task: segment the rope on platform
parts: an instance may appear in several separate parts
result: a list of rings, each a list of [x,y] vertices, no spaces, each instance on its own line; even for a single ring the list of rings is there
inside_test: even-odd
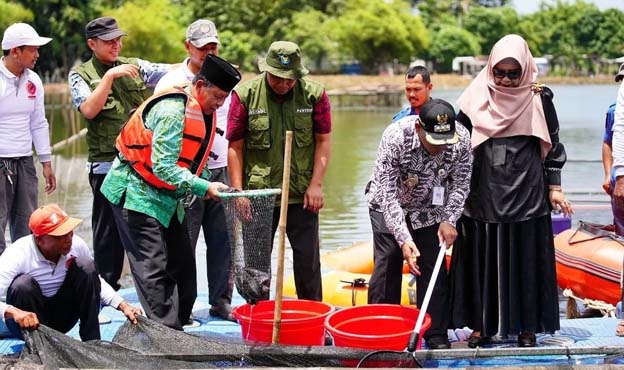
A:
[[[616,317],[616,308],[614,305],[598,300],[593,300],[579,297],[575,296],[571,289],[567,288],[563,292],[563,296],[568,298],[568,301],[566,309],[566,318],[572,319],[580,317],[580,313],[578,312],[578,308],[575,302],[581,302],[585,308],[597,310],[601,312],[604,317]]]

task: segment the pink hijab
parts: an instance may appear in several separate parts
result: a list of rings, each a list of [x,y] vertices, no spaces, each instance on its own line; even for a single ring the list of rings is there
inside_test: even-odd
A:
[[[542,105],[540,95],[533,92],[532,85],[536,80],[538,72],[536,64],[525,40],[519,35],[511,34],[503,37],[493,46],[487,64],[461,95],[458,101],[460,109],[471,119],[473,127],[471,142],[473,149],[477,147],[489,138],[498,137],[508,137],[521,135],[528,136],[535,136],[541,140],[541,154],[544,159],[552,146]],[[519,87],[503,87],[495,84],[492,70],[494,66],[505,58],[513,58],[523,67]]]

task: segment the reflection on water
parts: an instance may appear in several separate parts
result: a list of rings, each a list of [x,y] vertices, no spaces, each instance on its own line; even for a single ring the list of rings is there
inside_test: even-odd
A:
[[[326,198],[325,207],[321,213],[321,249],[326,251],[349,245],[356,241],[373,239],[363,194],[365,185],[371,172],[381,134],[399,107],[370,111],[337,111],[333,113],[332,155],[323,188]],[[561,124],[561,140],[565,144],[570,161],[563,170],[563,186],[565,190],[593,191],[598,195],[592,195],[592,203],[602,202],[602,209],[594,210],[578,209],[574,218],[603,223],[611,222],[610,210],[606,208],[607,197],[600,193],[603,174],[600,162],[602,133],[604,125],[604,113],[617,94],[617,85],[588,85],[582,86],[554,86],[555,102]],[[57,202],[71,214],[85,220],[77,232],[91,244],[90,214],[91,208],[91,193],[85,169],[86,155],[86,145],[83,139],[55,154],[53,163],[58,182],[58,191],[48,196],[40,191],[40,203]],[[62,121],[69,114],[57,108],[48,112],[55,117],[52,125],[54,142],[67,137],[72,129]],[[455,102],[462,90],[434,90],[433,96]],[[588,196],[581,194],[572,197],[575,204],[581,203]],[[291,263],[286,262],[286,268],[290,269]],[[199,262],[206,258],[198,255]],[[578,160],[591,161],[595,162],[578,162]],[[199,246],[198,251],[206,250]],[[44,186],[40,180],[40,189]]]

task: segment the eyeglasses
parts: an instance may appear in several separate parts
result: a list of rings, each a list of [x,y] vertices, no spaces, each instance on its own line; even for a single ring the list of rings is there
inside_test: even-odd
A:
[[[506,76],[511,80],[517,79],[521,77],[522,73],[521,69],[508,70],[504,70],[496,68],[493,68],[493,74],[495,78],[503,78]]]

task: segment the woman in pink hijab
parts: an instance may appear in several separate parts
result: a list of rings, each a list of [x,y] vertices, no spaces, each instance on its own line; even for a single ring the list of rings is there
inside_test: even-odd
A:
[[[551,333],[559,329],[559,317],[553,237],[550,214],[552,209],[559,209],[568,214],[572,213],[572,207],[563,194],[561,187],[561,170],[566,160],[565,148],[559,141],[559,126],[550,89],[536,83],[537,67],[525,40],[517,35],[506,35],[494,45],[486,66],[458,99],[460,110],[456,120],[470,130],[474,159],[470,191],[463,215],[457,225],[459,236],[454,246],[451,270],[452,323],[455,327],[470,326],[474,331],[467,344],[472,348],[490,343],[492,336],[518,335],[518,344],[523,347],[536,346],[535,332]]]

